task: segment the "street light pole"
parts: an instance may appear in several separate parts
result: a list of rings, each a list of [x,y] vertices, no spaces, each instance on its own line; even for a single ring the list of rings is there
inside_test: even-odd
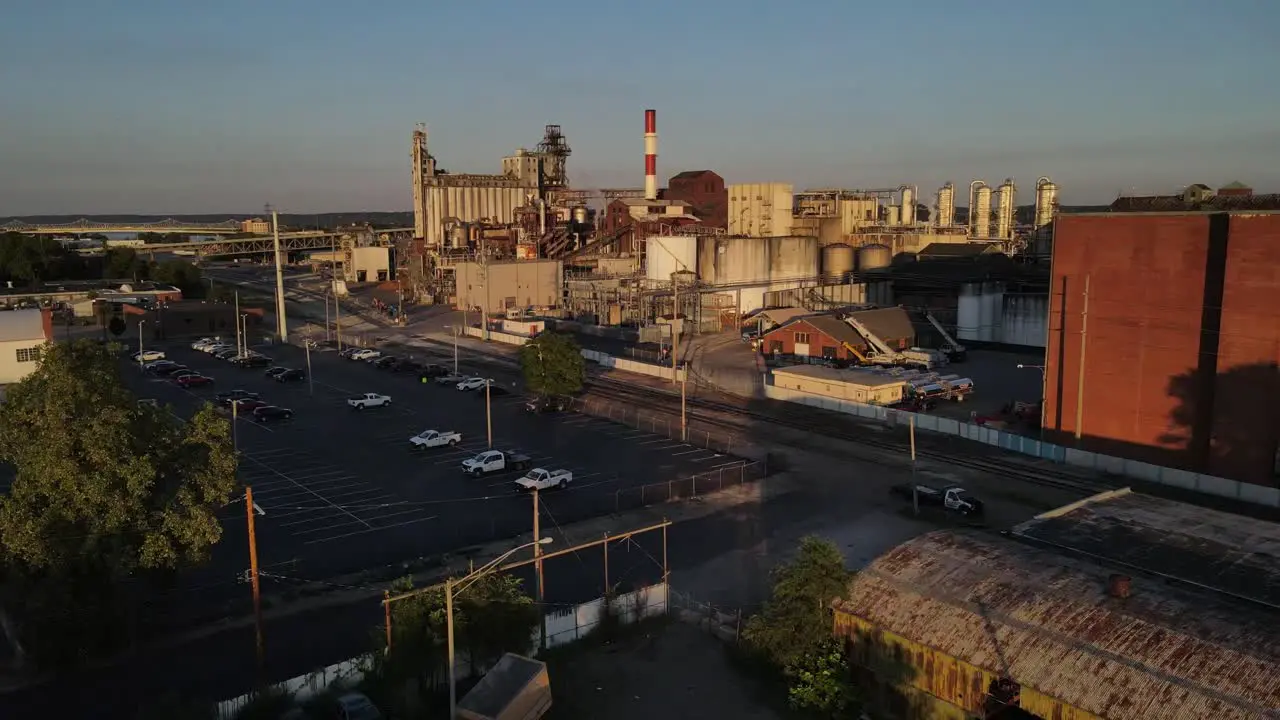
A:
[[[243,355],[241,329],[241,314],[239,309],[238,290],[235,293],[235,312],[236,336],[237,356]]]
[[[139,337],[138,360],[140,369],[145,369],[145,361],[143,355],[144,350],[143,345],[143,327],[147,321],[144,319],[139,321],[138,325]]]
[[[491,396],[490,392],[491,380],[486,380],[485,385],[486,409],[486,422],[487,430],[488,446],[491,450],[493,446],[491,407]]]
[[[310,353],[312,341],[308,340],[305,343],[305,349],[307,373],[307,378],[309,385],[309,394],[314,396],[314,385],[312,373],[311,358]]]
[[[454,374],[457,375],[459,362],[458,341],[459,330],[455,326],[453,336],[453,346]]]
[[[545,537],[512,549],[464,577],[456,583],[459,588],[455,591],[455,583],[452,578],[447,578],[445,586],[446,593],[447,657],[449,693],[450,718],[457,718],[455,652],[453,602],[454,595],[462,592],[473,583],[496,569],[500,563],[515,553],[533,546],[536,553],[542,545],[551,544],[553,537]]]
[[[278,218],[278,212],[272,207],[273,240],[276,283],[276,307],[279,341],[283,343],[287,341],[287,331],[285,297]]]

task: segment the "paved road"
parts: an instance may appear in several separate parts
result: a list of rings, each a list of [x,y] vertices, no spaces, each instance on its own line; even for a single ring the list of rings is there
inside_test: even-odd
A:
[[[169,356],[217,379],[213,387],[188,390],[128,368],[126,378],[142,397],[155,397],[185,417],[221,391],[239,388],[261,393],[265,400],[295,410],[294,419],[265,425],[240,417],[234,434],[241,454],[240,481],[254,490],[254,499],[266,514],[256,521],[260,564],[265,571],[300,582],[390,566],[389,575],[399,574],[402,562],[529,531],[532,525],[531,499],[514,487],[515,472],[474,479],[461,474],[460,461],[488,448],[484,392],[463,392],[340,358],[333,352],[312,352],[313,387],[305,382],[282,384],[269,380],[261,369],[240,369],[189,348],[170,346]],[[536,416],[527,413],[509,375],[494,380],[512,391],[490,400],[494,447],[515,449],[531,456],[535,465],[568,469],[575,474],[570,489],[542,495],[543,524],[550,527],[645,504],[669,481],[707,473],[736,473],[742,459],[584,415]],[[225,539],[215,551],[212,564],[188,575],[183,588],[153,605],[153,618],[176,624],[196,610],[219,613],[243,607],[244,595],[238,580],[247,560],[244,508],[235,504],[224,512]],[[407,438],[428,428],[462,432],[463,440],[457,447],[413,451]],[[394,399],[390,407],[354,412],[344,400],[366,392],[386,393]],[[292,346],[261,347],[279,363],[305,369],[304,352]]]

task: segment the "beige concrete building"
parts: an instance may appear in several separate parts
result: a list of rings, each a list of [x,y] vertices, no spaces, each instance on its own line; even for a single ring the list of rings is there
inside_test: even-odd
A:
[[[391,265],[392,259],[391,248],[385,247],[369,246],[352,248],[350,252],[351,261],[350,267],[346,267],[344,262],[343,274],[346,281],[351,282],[384,282],[392,279]]]
[[[272,227],[270,221],[259,218],[253,218],[241,221],[240,226],[241,232],[257,235],[266,235],[272,233]]]
[[[728,235],[763,237],[783,236],[791,234],[793,221],[793,186],[785,183],[730,184],[727,188],[728,197]]]
[[[34,372],[44,345],[52,340],[52,319],[49,310],[27,309],[0,312],[0,386],[17,382]]]
[[[541,308],[558,306],[564,294],[563,265],[560,260],[546,260],[480,263],[466,262],[456,264],[456,305],[461,308],[481,308],[491,313],[513,308]]]
[[[876,405],[891,405],[902,401],[906,392],[906,383],[902,380],[861,370],[829,368],[821,365],[800,365],[773,370],[773,384],[777,387],[805,392],[831,398]]]

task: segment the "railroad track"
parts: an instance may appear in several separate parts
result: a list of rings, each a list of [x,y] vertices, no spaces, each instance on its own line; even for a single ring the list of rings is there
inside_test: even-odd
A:
[[[690,421],[738,432],[750,432],[755,424],[768,423],[850,442],[901,456],[908,448],[906,443],[852,432],[833,423],[781,414],[764,414],[740,406],[697,398],[689,398],[686,413]],[[1115,489],[1116,485],[1098,481],[1090,481],[1075,475],[1028,467],[985,454],[945,452],[917,446],[917,456],[950,465],[1048,487],[1081,492],[1092,493]],[[631,405],[670,413],[674,410],[668,405],[673,400],[678,403],[678,396],[661,391],[645,390],[604,378],[593,378],[588,385],[594,394],[623,401]],[[700,411],[720,413],[715,416]]]

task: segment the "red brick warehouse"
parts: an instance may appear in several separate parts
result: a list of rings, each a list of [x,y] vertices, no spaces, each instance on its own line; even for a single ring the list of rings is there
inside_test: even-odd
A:
[[[1077,412],[1080,408],[1079,445],[1084,449],[1271,487],[1277,486],[1277,451],[1280,440],[1280,216],[1280,196],[1225,195],[1210,199],[1133,198],[1118,200],[1111,213],[1063,214],[1055,222],[1044,410],[1046,440],[1076,447]],[[1082,336],[1085,344],[1083,384],[1080,373]]]

